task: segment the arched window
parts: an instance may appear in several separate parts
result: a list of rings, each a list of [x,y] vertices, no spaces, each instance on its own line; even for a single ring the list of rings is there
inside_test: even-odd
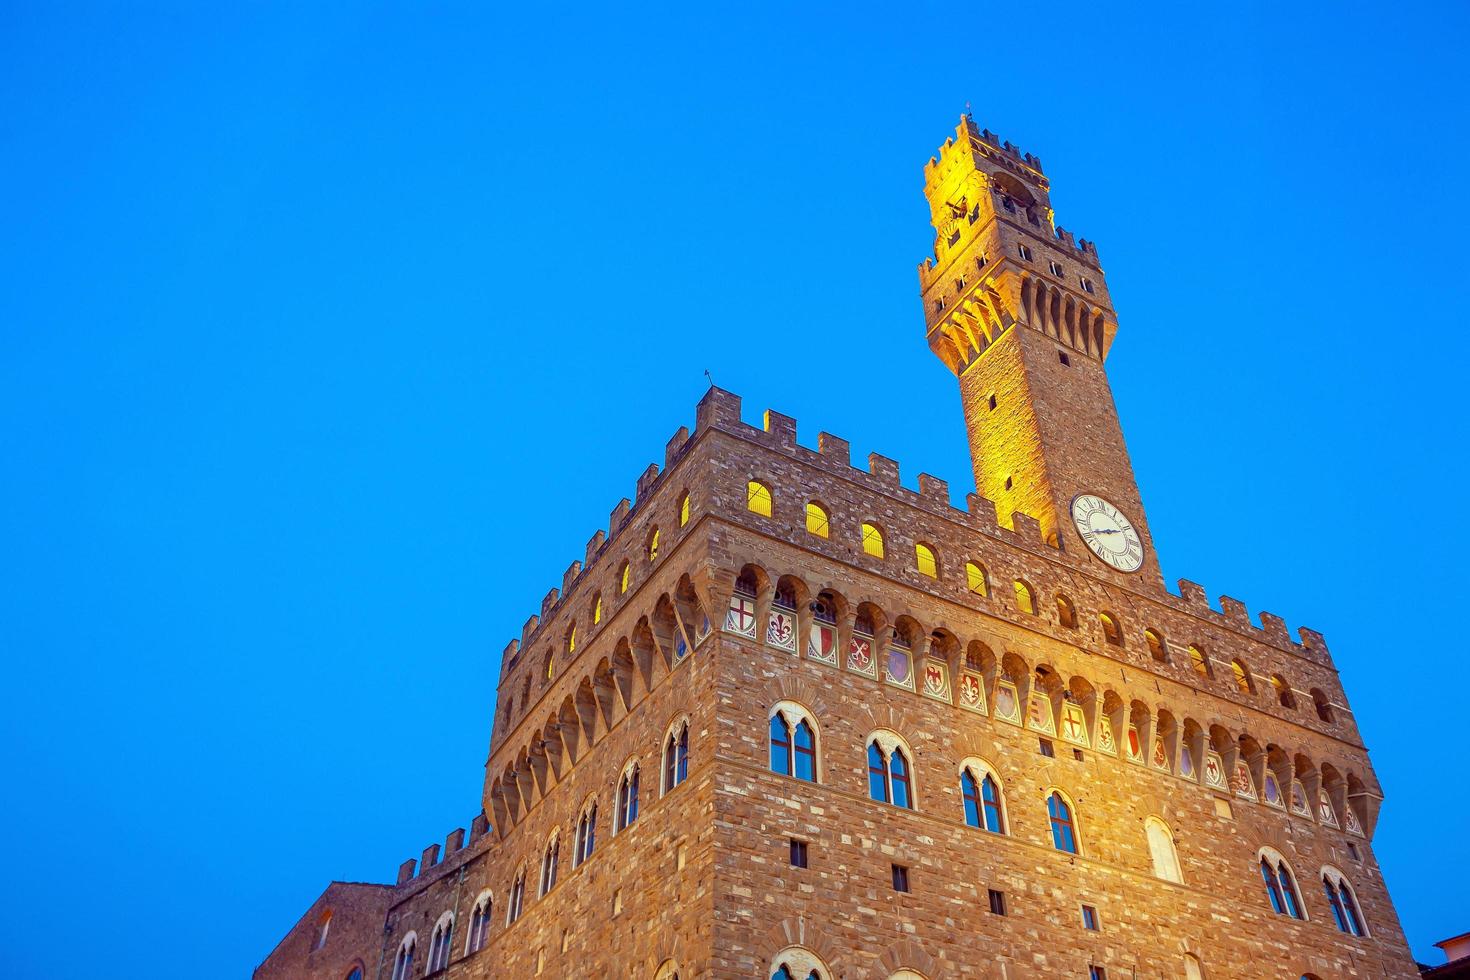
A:
[[[747,509],[752,512],[767,517],[772,516],[772,496],[768,487],[759,481],[750,480],[747,487]]]
[[[1030,586],[1022,580],[1018,579],[1014,581],[1014,587],[1017,609],[1025,614],[1036,615],[1036,610],[1034,600],[1034,593]]]
[[[1212,678],[1212,669],[1205,653],[1200,647],[1191,645],[1188,649],[1191,665],[1194,671],[1200,676],[1206,678]]]
[[[687,491],[682,494],[680,499],[679,510],[679,526],[682,528],[688,524],[690,516],[690,496]]]
[[[1185,974],[1185,980],[1203,980],[1203,973],[1201,964],[1198,958],[1192,954],[1185,954],[1184,960]]]
[[[623,830],[636,821],[638,814],[640,772],[638,764],[633,762],[624,772],[620,780],[617,797],[617,806],[615,816],[615,832]]]
[[[1305,918],[1293,876],[1284,859],[1277,853],[1268,849],[1262,851],[1259,861],[1259,868],[1266,888],[1269,901],[1274,912],[1298,919]]]
[[[1157,631],[1151,628],[1145,630],[1145,637],[1149,652],[1154,661],[1162,663],[1168,661],[1167,648],[1163,636]]]
[[[517,874],[513,881],[508,903],[507,916],[507,925],[511,924],[518,920],[521,914],[523,906],[526,872],[523,867]]]
[[[1059,624],[1065,628],[1077,629],[1077,622],[1075,608],[1069,598],[1063,594],[1058,594],[1056,598],[1056,610]]]
[[[1270,680],[1280,705],[1287,708],[1296,709],[1296,702],[1290,685],[1281,674],[1276,674]]]
[[[966,823],[970,826],[1001,834],[1006,833],[1002,799],[999,784],[993,773],[973,763],[964,767],[961,772],[961,787]]]
[[[630,583],[630,563],[624,561],[620,569],[618,578],[619,582],[619,594],[625,594],[628,590]]]
[[[600,593],[594,595],[592,606],[592,621],[594,626],[600,624],[602,616],[602,599]]]
[[[481,893],[477,899],[473,908],[469,932],[466,942],[466,955],[477,952],[486,945],[493,909],[493,898],[487,890]]]
[[[1054,846],[1057,850],[1074,854],[1078,854],[1078,839],[1071,806],[1058,791],[1053,791],[1048,798],[1047,805]]]
[[[1176,883],[1182,883],[1182,875],[1173,838],[1168,826],[1159,818],[1151,816],[1145,820],[1145,829],[1154,875],[1164,880]]]
[[[363,968],[359,965],[354,965],[348,974],[345,980],[363,980]]]
[[[578,820],[574,850],[574,867],[578,866],[590,857],[595,848],[597,805],[595,800],[585,807]]]
[[[818,502],[812,501],[806,504],[806,528],[809,534],[825,539],[829,537],[829,517],[827,512]]]
[[[988,595],[988,582],[985,569],[980,563],[971,561],[966,563],[966,573],[967,587],[970,592],[983,596]]]
[[[1232,675],[1238,690],[1243,694],[1252,695],[1254,691],[1250,673],[1241,660],[1235,658],[1231,663]]]
[[[576,648],[577,632],[576,624],[574,622],[568,629],[566,635],[566,648],[568,653],[574,653]]]
[[[453,918],[451,912],[445,912],[437,922],[431,934],[429,960],[426,972],[431,973],[447,968],[449,964],[452,924]]]
[[[395,957],[392,976],[392,980],[407,980],[411,975],[416,949],[416,934],[411,932],[405,937],[400,946]]]
[[[319,950],[325,947],[333,913],[329,910],[323,913],[318,922],[317,930],[313,941],[312,950],[314,951]]]
[[[558,831],[553,831],[544,850],[541,875],[539,895],[544,896],[556,886],[559,862],[559,835]]]
[[[865,553],[874,557],[881,559],[885,557],[884,538],[880,528],[870,523],[862,523],[862,546]]]
[[[680,976],[677,963],[673,960],[666,960],[660,967],[655,975],[654,980],[680,980]]]
[[[903,747],[896,738],[890,735],[881,734],[870,737],[867,750],[869,774],[870,797],[876,801],[889,803],[902,808],[914,809],[909,758]]]
[[[790,946],[778,953],[773,961],[771,969],[772,980],[830,980],[830,974],[825,964],[809,950],[799,946]]]
[[[917,571],[930,578],[938,578],[937,558],[933,549],[930,545],[920,542],[915,545]]]
[[[1355,896],[1345,877],[1336,868],[1324,867],[1322,874],[1322,881],[1324,892],[1333,915],[1334,923],[1340,931],[1356,937],[1363,937],[1367,934],[1362,916]]]
[[[663,752],[663,792],[667,793],[686,779],[688,772],[689,731],[688,721],[684,721],[669,732],[665,740]]]
[[[1108,644],[1120,647],[1124,645],[1122,631],[1115,617],[1107,612],[1101,612],[1099,616],[1099,621],[1102,627],[1105,640]]]
[[[769,725],[770,765],[773,772],[816,783],[816,761],[817,755],[815,729],[805,712],[790,703],[783,703],[772,712]]]
[[[656,561],[659,555],[660,539],[660,530],[656,527],[651,530],[648,536],[646,546],[647,558],[650,563]]]
[[[1334,721],[1333,711],[1324,692],[1317,688],[1313,688],[1310,693],[1319,719],[1329,724]]]

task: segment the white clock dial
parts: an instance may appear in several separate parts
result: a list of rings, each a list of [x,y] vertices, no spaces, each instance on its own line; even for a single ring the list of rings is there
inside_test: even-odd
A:
[[[1080,494],[1072,500],[1071,511],[1075,527],[1084,542],[1097,557],[1119,571],[1136,572],[1143,566],[1144,547],[1138,531],[1121,511],[1107,500],[1092,494]]]

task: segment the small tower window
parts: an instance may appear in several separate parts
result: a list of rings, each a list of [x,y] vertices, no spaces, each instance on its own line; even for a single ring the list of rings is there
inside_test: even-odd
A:
[[[683,527],[687,525],[690,517],[690,495],[686,492],[681,496],[679,511],[679,526]]]
[[[1034,600],[1034,593],[1028,584],[1022,580],[1018,579],[1014,581],[1014,589],[1018,611],[1031,615],[1036,615],[1036,610]]]
[[[1231,661],[1232,674],[1238,690],[1243,694],[1252,695],[1254,691],[1250,673],[1241,660],[1237,659]]]
[[[1081,277],[1080,282],[1083,290],[1090,294],[1095,294],[1095,289],[1091,280],[1085,277]]]
[[[594,626],[600,624],[602,617],[602,600],[599,592],[594,597],[592,611],[592,620]]]
[[[1205,653],[1200,647],[1191,645],[1189,649],[1189,655],[1192,668],[1201,678],[1212,678],[1212,669]]]
[[[993,411],[997,406],[997,397],[992,393],[988,398],[988,408]]]
[[[981,255],[975,259],[977,269],[983,269],[988,263],[988,257]]]
[[[1052,259],[1049,263],[1049,269],[1053,275],[1059,276],[1059,277],[1064,275],[1064,271],[1062,266],[1057,262]]]
[[[874,557],[881,559],[885,557],[884,540],[881,530],[876,526],[870,523],[862,523],[862,546],[865,553]]]
[[[1032,253],[1028,246],[1024,244],[1019,244],[1017,247],[1020,258],[1026,261],[1032,261]]]
[[[1077,622],[1075,609],[1071,601],[1066,595],[1058,594],[1056,598],[1056,609],[1059,624],[1068,629],[1077,629]]]
[[[1102,627],[1105,640],[1108,644],[1116,646],[1123,646],[1122,632],[1115,619],[1110,613],[1102,612],[1099,616],[1099,621]]]
[[[918,571],[927,577],[936,578],[938,573],[936,557],[931,547],[923,543],[918,543],[915,548],[916,552],[916,563]]]
[[[630,583],[630,564],[626,561],[622,564],[619,576],[619,594],[625,594],[628,590]]]
[[[1164,639],[1158,631],[1150,628],[1145,631],[1146,642],[1152,659],[1156,662],[1162,663],[1167,662],[1168,658],[1167,650]]]
[[[650,562],[656,561],[659,555],[660,533],[658,529],[654,528],[649,535],[647,543],[647,557]]]
[[[1271,683],[1279,702],[1282,707],[1295,709],[1296,703],[1290,685],[1280,674],[1272,676]]]
[[[762,483],[753,480],[748,482],[747,491],[747,507],[751,512],[768,517],[772,516],[772,496],[769,488]]]
[[[1064,366],[1070,366],[1070,359],[1068,354],[1064,351],[1059,351],[1058,354],[1060,363]]]
[[[809,534],[825,539],[829,537],[829,518],[825,509],[815,501],[806,504],[806,528]]]
[[[983,596],[988,595],[988,584],[984,567],[976,562],[967,562],[966,570],[967,587],[971,593]]]

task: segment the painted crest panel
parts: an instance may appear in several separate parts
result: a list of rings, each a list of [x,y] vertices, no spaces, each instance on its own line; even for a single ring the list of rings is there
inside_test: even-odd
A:
[[[1248,766],[1244,761],[1237,761],[1231,782],[1232,791],[1238,796],[1256,801],[1258,798],[1253,779]]]
[[[849,671],[877,680],[877,664],[874,649],[874,637],[868,634],[854,632],[850,641],[846,667]]]
[[[712,627],[708,615],[704,615],[696,634],[695,642],[696,646],[701,644],[712,634]]]
[[[1195,766],[1192,750],[1187,744],[1180,745],[1178,775],[1183,778],[1190,780],[1197,780],[1198,776]]]
[[[1297,815],[1310,818],[1311,812],[1306,792],[1301,782],[1293,780],[1290,793],[1290,811]]]
[[[1159,736],[1155,736],[1149,762],[1155,769],[1166,772],[1172,772],[1163,738]]]
[[[1339,824],[1335,811],[1325,790],[1319,790],[1318,818],[1324,824],[1336,828]]]
[[[1096,736],[1095,747],[1100,751],[1115,755],[1117,754],[1117,746],[1110,720],[1104,715],[1099,718]]]
[[[766,644],[793,654],[797,653],[797,623],[795,610],[777,606],[773,606],[769,614],[766,635]]]
[[[981,714],[986,714],[987,710],[983,678],[980,674],[964,669],[960,674],[958,682],[958,703],[960,707]]]
[[[1018,726],[1022,724],[1019,696],[1014,683],[1008,680],[1002,680],[997,682],[994,698],[995,702],[994,710],[996,718]]]
[[[837,629],[835,624],[815,620],[812,625],[809,634],[806,657],[833,667],[838,667],[838,646]]]
[[[1081,706],[1069,702],[1064,704],[1063,709],[1060,734],[1062,739],[1067,742],[1085,747],[1089,747],[1085,714]]]
[[[1261,798],[1266,804],[1284,810],[1287,805],[1275,772],[1268,767],[1263,776],[1263,782]]]
[[[922,693],[926,696],[949,704],[951,700],[951,695],[947,665],[944,661],[932,658],[925,658],[923,674],[923,686]]]
[[[754,597],[735,592],[731,597],[723,630],[753,639],[756,637],[756,605]]]
[[[890,643],[887,654],[885,669],[885,679],[888,684],[910,691],[915,691],[915,681],[911,649],[896,642]]]
[[[1223,760],[1219,753],[1207,750],[1203,772],[1205,785],[1211,788],[1225,791],[1229,790]]]
[[[1034,692],[1029,697],[1027,716],[1027,728],[1044,734],[1055,735],[1055,725],[1051,710],[1050,700],[1044,695]]]
[[[1126,756],[1129,761],[1140,764],[1145,762],[1140,733],[1136,726],[1130,724],[1127,729]]]
[[[1348,832],[1360,836],[1365,836],[1362,826],[1352,806],[1350,804],[1346,809],[1346,828]]]

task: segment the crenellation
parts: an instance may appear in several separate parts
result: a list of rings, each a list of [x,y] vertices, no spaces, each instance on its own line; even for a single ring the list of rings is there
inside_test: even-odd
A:
[[[1257,628],[1250,618],[1247,608],[1243,602],[1227,595],[1223,595],[1219,598],[1221,618],[1240,632],[1255,632]]]
[[[540,616],[536,615],[531,615],[524,623],[519,647],[524,650],[530,648],[532,639],[540,625]]]
[[[738,429],[742,424],[740,397],[717,387],[711,386],[698,404],[696,410],[696,434],[701,433],[710,428],[720,428],[730,431]]]
[[[603,530],[599,529],[589,540],[586,546],[585,557],[585,567],[590,568],[595,562],[607,539],[607,533]]]
[[[439,864],[440,850],[440,846],[437,842],[429,845],[424,848],[419,864],[419,876],[422,877]]]
[[[483,811],[475,815],[471,823],[469,840],[472,845],[486,834],[490,829],[487,815]]]
[[[549,615],[556,605],[560,596],[560,589],[553,586],[543,597],[540,604],[540,613],[539,620],[549,619]]]
[[[610,514],[609,519],[608,537],[615,539],[626,523],[631,510],[631,505],[629,499],[625,497],[620,499]]]
[[[655,463],[650,463],[636,481],[635,499],[640,506],[659,476],[659,466]]]
[[[1285,621],[1280,617],[1272,613],[1263,611],[1259,615],[1261,628],[1268,642],[1277,647],[1288,648],[1295,646],[1288,632]]]
[[[664,468],[665,472],[672,469],[690,443],[690,432],[687,426],[681,426],[666,443]]]
[[[976,518],[978,522],[988,528],[999,528],[999,521],[995,505],[993,501],[972,492],[966,495],[966,502],[969,514]]]
[[[1213,611],[1210,605],[1206,591],[1202,585],[1186,579],[1181,578],[1177,582],[1180,597],[1189,611],[1194,615],[1200,618],[1208,618]]]
[[[879,486],[888,488],[891,492],[901,489],[899,465],[896,461],[873,451],[868,457],[868,472]]]
[[[770,444],[779,451],[790,453],[796,450],[796,421],[792,418],[769,409],[764,412],[763,423],[763,430],[770,438]]]
[[[825,432],[820,432],[818,438],[818,453],[825,459],[829,460],[832,465],[844,469],[851,468],[850,445],[849,441]]]
[[[922,472],[918,475],[919,496],[930,503],[948,508],[952,507],[949,492],[949,482]]]
[[[398,886],[403,886],[409,882],[414,878],[417,865],[417,859],[410,858],[402,862],[398,869],[396,882]]]
[[[466,834],[465,829],[461,827],[450,832],[446,837],[443,852],[446,857],[456,854],[460,850],[465,846],[465,838]]]
[[[582,562],[578,560],[574,560],[564,572],[561,589],[561,594],[569,593],[581,573],[583,566]]]

